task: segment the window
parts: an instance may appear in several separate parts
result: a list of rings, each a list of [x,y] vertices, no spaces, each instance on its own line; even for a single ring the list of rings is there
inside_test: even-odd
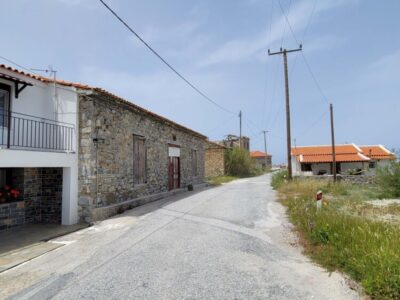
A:
[[[197,150],[192,149],[191,152],[192,171],[192,175],[195,176],[199,175],[198,174],[197,165]]]
[[[5,169],[0,169],[0,189],[4,187],[7,183],[7,170]]]
[[[146,183],[146,153],[145,138],[141,136],[134,135],[133,138],[133,167],[134,183],[137,184],[141,184]]]
[[[306,172],[308,172],[312,171],[312,168],[310,163],[305,163],[301,164],[301,171]]]
[[[376,163],[374,162],[369,162],[369,168],[372,169],[376,167]]]
[[[1,84],[0,85],[0,126],[3,127],[7,127],[8,125],[8,120],[7,116],[10,98],[10,90],[9,86]]]

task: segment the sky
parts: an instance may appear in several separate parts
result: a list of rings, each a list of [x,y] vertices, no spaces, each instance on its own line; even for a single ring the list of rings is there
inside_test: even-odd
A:
[[[334,106],[335,131],[336,143],[382,144],[391,149],[400,149],[400,102],[398,89],[400,85],[400,1],[394,0],[217,0],[188,1],[180,0],[105,0],[116,12],[164,58],[211,99],[233,113],[228,113],[204,99],[171,71],[110,14],[98,0],[3,0],[0,30],[3,41],[0,45],[0,55],[25,67],[45,69],[50,65],[56,70],[58,78],[104,88],[126,99],[206,135],[212,140],[222,140],[226,134],[239,134],[239,110],[243,113],[243,134],[250,137],[251,150],[264,150],[262,130],[267,130],[267,147],[273,158],[273,163],[283,163],[286,156],[286,134],[283,56],[268,56],[267,50],[276,51],[281,47],[289,49],[297,48],[302,42],[303,52],[291,53],[288,58],[292,130],[292,137],[297,146],[330,144],[329,102]],[[1,63],[12,64],[0,58]]]

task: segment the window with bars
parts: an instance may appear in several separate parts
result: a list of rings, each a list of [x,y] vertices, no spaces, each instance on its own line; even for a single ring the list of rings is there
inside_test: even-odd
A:
[[[134,184],[142,184],[146,183],[146,147],[145,138],[142,136],[134,135],[133,138],[133,168]]]
[[[192,170],[192,174],[193,176],[197,176],[198,175],[197,160],[197,150],[192,149],[191,152],[191,156]]]

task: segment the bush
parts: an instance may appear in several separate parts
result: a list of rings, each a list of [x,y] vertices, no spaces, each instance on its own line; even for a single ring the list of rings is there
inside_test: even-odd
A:
[[[389,166],[382,168],[377,169],[377,182],[382,194],[381,196],[387,198],[396,197],[400,197],[400,162],[393,161]]]
[[[237,147],[231,149],[226,152],[226,160],[225,158],[226,166],[226,170],[229,175],[242,177],[254,175],[256,174],[255,166],[251,158],[249,152],[245,149]]]
[[[272,175],[271,184],[274,189],[278,189],[286,180],[287,176],[287,171],[279,171],[277,172],[276,172]]]

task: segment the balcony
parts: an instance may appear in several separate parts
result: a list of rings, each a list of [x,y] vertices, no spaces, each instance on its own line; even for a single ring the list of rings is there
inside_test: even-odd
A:
[[[75,125],[67,123],[20,113],[12,112],[0,109],[0,148],[19,150],[32,150],[58,152],[74,152],[75,146]]]

